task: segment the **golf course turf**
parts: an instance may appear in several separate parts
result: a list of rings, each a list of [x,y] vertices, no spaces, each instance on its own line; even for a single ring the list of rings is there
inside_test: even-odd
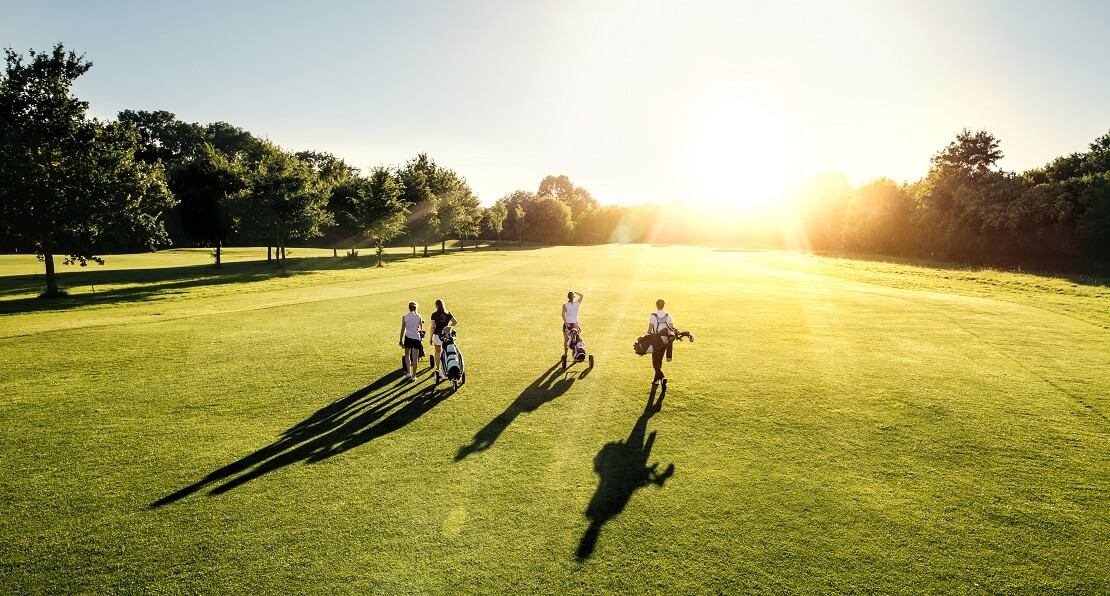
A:
[[[424,258],[394,248],[384,268],[310,249],[291,251],[289,277],[280,277],[259,248],[228,249],[219,270],[203,249],[107,257],[106,267],[58,267],[65,298],[44,301],[42,265],[27,255],[0,255],[0,593],[678,593],[797,592],[1108,593],[1110,589],[1110,293],[1109,281],[832,258],[788,252],[632,245],[456,251]],[[425,359],[417,383],[403,383],[397,338],[406,303],[416,299],[426,320],[439,297],[455,315],[468,381],[456,391],[432,384]],[[652,390],[650,356],[635,356],[632,347],[661,296],[679,329],[693,331],[697,342],[676,344],[665,393]],[[596,364],[561,367],[560,306],[569,290],[582,291],[582,337]]]

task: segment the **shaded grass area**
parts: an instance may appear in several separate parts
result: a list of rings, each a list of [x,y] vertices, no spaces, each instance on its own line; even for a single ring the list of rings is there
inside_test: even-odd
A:
[[[160,299],[198,287],[231,284],[241,284],[271,279],[281,274],[277,260],[265,261],[259,248],[248,249],[227,249],[228,257],[218,269],[211,263],[196,263],[204,259],[204,252],[193,250],[168,251],[158,266],[129,269],[103,268],[93,264],[83,268],[72,266],[58,275],[60,286],[68,292],[65,297],[50,299],[38,298],[45,286],[45,274],[13,275],[0,277],[0,313],[11,313],[46,310],[63,310],[93,305],[108,305],[126,302]],[[333,257],[329,251],[296,249],[290,253],[310,252],[308,256],[287,257],[288,274],[295,276],[314,272],[373,267],[377,259]],[[9,263],[7,269],[24,270],[29,257],[21,257],[18,264]],[[111,259],[127,262],[137,255],[119,255]],[[386,262],[401,260],[403,256],[395,254],[385,257]],[[158,262],[147,255],[140,255],[140,259]],[[16,261],[9,256],[2,260]]]
[[[386,269],[320,268],[289,278],[194,286],[158,302],[155,318],[146,299],[0,316],[0,464],[0,575],[11,592],[458,593],[968,592],[1105,593],[1109,587],[1107,534],[1110,528],[1109,336],[1099,322],[1098,297],[1039,291],[1035,280],[994,297],[980,283],[917,267],[870,269],[848,262],[771,252],[719,253],[694,248],[601,247],[470,254],[392,262]],[[458,340],[467,362],[467,383],[457,393],[398,378],[397,322],[408,299],[427,304],[441,297],[460,321]],[[651,391],[651,364],[630,349],[660,295],[680,327],[697,333],[697,343],[677,345],[665,397]],[[570,288],[583,290],[583,336],[597,366],[560,369],[559,306]]]
[[[278,260],[265,260],[265,249],[255,248],[224,248],[223,263],[218,269],[214,264],[207,249],[177,249],[154,253],[131,255],[114,255],[106,257],[109,267],[91,264],[84,267],[59,264],[59,284],[66,295],[55,298],[40,297],[45,288],[45,274],[33,255],[0,255],[0,314],[71,309],[90,306],[170,299],[206,286],[222,288],[224,293],[239,291],[235,286],[274,279],[281,275]],[[355,272],[376,267],[377,257],[369,250],[360,256],[350,257],[339,251],[335,254],[329,249],[294,248],[287,251],[287,276],[307,276],[332,271]],[[422,251],[415,258],[408,247],[392,247],[383,256],[383,264],[409,270],[422,260],[477,253],[471,245],[463,252],[452,246],[448,254],[441,254],[438,249],[424,257]],[[509,253],[537,250],[534,246],[519,247],[511,246],[497,249]],[[483,246],[480,251],[490,251],[491,247]]]

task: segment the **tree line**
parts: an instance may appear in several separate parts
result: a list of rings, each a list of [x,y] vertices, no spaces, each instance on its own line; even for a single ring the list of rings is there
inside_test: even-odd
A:
[[[897,183],[882,177],[853,190],[842,176],[830,176],[815,182],[797,196],[797,212],[812,248],[822,250],[844,249],[857,252],[936,259],[970,264],[1103,271],[1110,262],[1110,132],[1090,142],[1088,151],[1060,157],[1043,166],[1021,173],[1002,171],[997,164],[1003,156],[998,139],[986,131],[964,130],[931,158],[927,176],[913,183]]]
[[[45,264],[47,295],[60,294],[53,265],[56,254],[69,263],[102,262],[101,254],[179,246],[211,246],[217,267],[224,246],[263,246],[284,273],[288,246],[328,247],[351,256],[368,247],[375,251],[379,267],[386,245],[411,245],[413,257],[435,245],[444,253],[449,239],[477,247],[479,239],[547,244],[624,242],[741,243],[930,258],[970,263],[1051,267],[1104,266],[1110,262],[1110,134],[1097,138],[1088,149],[1021,174],[999,170],[999,141],[986,131],[964,131],[932,157],[927,176],[910,184],[881,178],[854,189],[841,174],[812,179],[790,201],[799,234],[740,217],[695,210],[678,205],[604,206],[565,175],[544,177],[535,192],[517,189],[484,209],[464,177],[421,153],[402,165],[374,167],[366,173],[328,152],[291,152],[230,123],[185,123],[166,111],[123,111],[111,122],[87,117],[88,104],[73,96],[71,86],[93,63],[58,44],[50,51],[21,54],[5,49],[6,70],[0,74],[0,247],[35,253]]]
[[[575,224],[597,209],[597,201],[565,176],[547,176],[534,194],[520,190],[483,209],[465,178],[422,153],[400,166],[377,166],[366,173],[330,153],[314,151],[291,152],[225,121],[204,125],[182,121],[167,111],[123,110],[114,121],[101,121],[87,116],[88,104],[71,94],[73,83],[93,66],[91,62],[59,43],[51,51],[20,54],[5,48],[5,70],[0,76],[0,244],[7,250],[34,252],[45,263],[47,295],[59,295],[53,257],[61,255],[66,263],[104,262],[100,254],[178,246],[210,246],[218,268],[223,246],[262,245],[285,273],[287,246],[326,246],[354,257],[360,248],[373,247],[380,267],[385,246],[401,239],[426,256],[436,242],[445,253],[448,239],[458,239],[460,250],[484,232],[499,239],[504,231],[518,241],[571,242]]]

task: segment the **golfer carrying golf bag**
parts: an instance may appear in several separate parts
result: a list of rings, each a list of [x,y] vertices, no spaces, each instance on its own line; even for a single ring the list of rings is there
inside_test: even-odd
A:
[[[654,371],[653,385],[661,385],[666,389],[666,379],[662,370],[662,364],[664,356],[670,361],[673,348],[674,334],[675,327],[671,315],[663,310],[665,301],[661,298],[656,301],[657,311],[649,315],[648,334],[652,336],[652,360]]]

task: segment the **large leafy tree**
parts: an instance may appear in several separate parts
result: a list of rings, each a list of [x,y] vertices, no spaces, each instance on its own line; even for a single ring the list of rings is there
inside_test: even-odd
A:
[[[637,219],[631,209],[613,205],[604,205],[593,211],[575,224],[575,236],[580,243],[629,242],[634,238],[638,237],[639,231],[632,232],[633,220]]]
[[[354,212],[363,181],[357,168],[349,165],[342,159],[326,152],[308,151],[296,152],[296,157],[307,165],[317,177],[328,197],[326,207],[332,221],[323,229],[324,242],[332,247],[334,255],[339,246],[349,246],[353,251],[356,243],[362,238],[361,229],[354,223],[356,219]]]
[[[843,237],[846,248],[863,252],[893,254],[899,254],[905,250],[906,233],[909,229],[913,206],[912,200],[904,188],[888,179],[880,178],[853,191],[843,222]]]
[[[487,229],[496,234],[496,250],[499,250],[501,237],[505,221],[508,215],[508,209],[505,199],[496,201],[495,204],[485,210],[484,221]]]
[[[256,237],[275,246],[283,275],[287,274],[286,257],[286,247],[290,240],[314,238],[322,234],[322,228],[332,221],[326,209],[327,197],[326,188],[305,162],[268,142],[263,142],[261,156],[250,175],[250,185],[242,203],[246,210],[246,220]]]
[[[1110,261],[1110,170],[1097,174],[1088,175],[1081,179],[1080,201],[1083,211],[1076,224],[1078,237],[1087,254],[1105,263]]]
[[[1080,242],[1086,249],[1087,253],[1104,262],[1110,262],[1110,132],[1099,137],[1088,146],[1090,150],[1084,157],[1084,175],[1080,182],[1079,202],[1081,212],[1077,222],[1077,231]]]
[[[460,239],[460,251],[464,248],[466,238],[477,237],[481,227],[481,220],[482,212],[478,198],[474,196],[468,187],[462,186],[456,190],[448,194],[445,202],[447,206],[444,216],[445,227],[448,233],[452,233]]]
[[[526,212],[524,206],[520,204],[516,204],[511,211],[517,232],[518,248],[523,246],[523,238],[526,227]]]
[[[972,177],[984,175],[996,169],[997,162],[1003,157],[999,140],[987,131],[972,131],[964,128],[946,147],[931,157],[931,171],[947,175],[956,175]]]
[[[323,236],[326,244],[331,246],[335,255],[339,247],[349,248],[353,256],[363,236],[358,221],[358,204],[364,191],[364,179],[360,176],[346,181],[334,187],[329,194],[325,210],[332,216],[332,224],[326,226]]]
[[[424,241],[424,253],[427,257],[427,242],[438,233],[438,200],[429,185],[429,179],[434,176],[435,166],[431,159],[422,152],[399,169],[396,175],[402,186],[401,199],[409,211],[406,221],[414,257],[415,257],[418,243]]]
[[[474,227],[475,212],[479,202],[464,179],[451,169],[436,165],[432,161],[432,169],[428,179],[429,190],[437,198],[436,221],[434,231],[441,243],[441,254],[446,253],[446,241],[449,236],[455,235],[461,238],[475,234]]]
[[[205,130],[196,124],[179,121],[174,114],[164,110],[148,111],[125,110],[118,113],[118,121],[132,126],[139,132],[140,149],[136,157],[148,163],[163,162],[168,168],[173,164],[198,156],[207,140]]]
[[[981,258],[990,250],[991,241],[984,237],[983,229],[992,225],[984,218],[988,210],[996,211],[1000,208],[988,208],[989,204],[1012,202],[1016,197],[1004,174],[997,169],[997,163],[1003,156],[998,140],[988,132],[964,129],[943,149],[932,156],[930,169],[926,177],[917,188],[920,222],[926,233],[925,245],[931,255],[962,259]]]
[[[1110,131],[1094,140],[1089,146],[1090,151],[1084,156],[1084,174],[1095,175],[1104,174],[1110,171]]]
[[[29,59],[9,49],[5,50],[6,69],[0,77],[0,212],[12,235],[33,246],[46,267],[46,296],[60,295],[53,259],[55,254],[67,255],[66,263],[104,262],[95,254],[105,247],[152,248],[167,240],[160,214],[173,204],[161,165],[137,162],[138,134],[134,128],[120,123],[103,123],[86,118],[87,104],[71,94],[74,81],[89,70],[93,63],[58,44],[49,52],[30,51]]]
[[[175,164],[170,171],[171,186],[179,202],[177,209],[184,232],[199,244],[213,248],[216,268],[222,267],[222,248],[232,237],[238,229],[240,216],[236,215],[233,202],[247,187],[248,182],[242,165],[229,159],[209,144],[204,144],[193,159]]]
[[[507,228],[518,241],[518,246],[523,246],[524,237],[528,231],[528,221],[526,217],[527,212],[533,208],[537,198],[535,194],[525,190],[516,190],[505,195],[500,201],[505,203],[507,211]]]
[[[384,250],[386,243],[401,234],[404,230],[407,206],[402,197],[403,189],[399,180],[388,169],[379,167],[374,170],[368,179],[364,179],[363,187],[366,192],[360,193],[356,208],[357,222],[363,233],[374,245],[377,258],[377,266],[382,268]]]
[[[414,257],[416,253],[415,245],[419,244],[423,245],[423,256],[427,257],[429,253],[429,245],[437,239],[442,237],[441,232],[442,221],[440,215],[442,201],[440,197],[433,194],[422,202],[414,205],[406,219],[406,225],[413,243]]]
[[[436,164],[427,154],[421,153],[406,163],[396,174],[402,185],[402,199],[409,207],[408,226],[415,256],[417,243],[423,243],[425,257],[428,253],[428,245],[438,239],[441,243],[441,253],[446,251],[446,240],[450,234],[464,232],[467,236],[475,234],[475,212],[477,208],[477,201],[465,180],[454,171]]]
[[[251,163],[259,161],[269,152],[270,148],[268,143],[243,129],[222,121],[206,125],[204,133],[205,139],[230,159],[238,159]]]
[[[574,185],[566,175],[553,176],[549,175],[541,181],[536,194],[539,197],[553,197],[565,203],[570,209],[572,222],[576,224],[599,208],[599,204],[585,188]]]
[[[571,219],[571,210],[565,203],[552,197],[543,197],[536,200],[524,216],[527,228],[536,231],[536,240],[550,244],[560,244],[566,242],[573,230],[574,225]]]

